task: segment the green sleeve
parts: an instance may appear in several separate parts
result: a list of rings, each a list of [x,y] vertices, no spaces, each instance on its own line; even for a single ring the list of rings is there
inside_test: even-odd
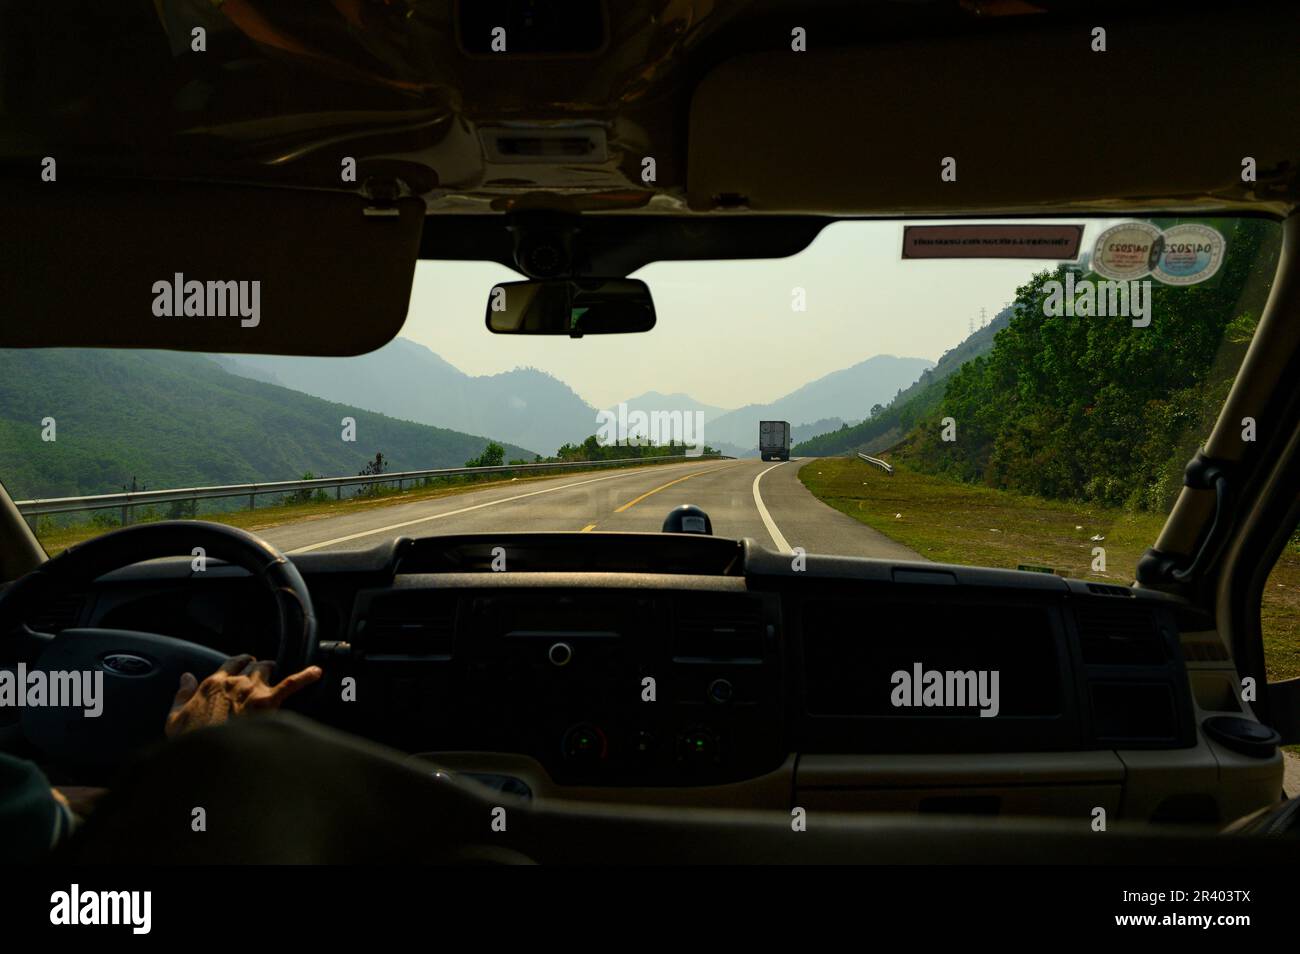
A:
[[[53,797],[50,784],[35,763],[0,753],[0,860],[11,863],[28,863],[42,860],[57,843],[70,832],[72,819],[69,812]]]

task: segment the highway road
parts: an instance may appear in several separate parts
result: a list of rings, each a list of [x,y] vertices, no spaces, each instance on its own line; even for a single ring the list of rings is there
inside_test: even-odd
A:
[[[404,503],[255,530],[258,534],[290,554],[332,549],[366,548],[395,537],[463,533],[533,531],[659,531],[667,511],[686,502],[701,507],[710,515],[715,535],[738,538],[748,536],[769,547],[787,551],[800,546],[807,552],[911,560],[923,559],[918,554],[817,500],[797,478],[798,469],[811,461],[767,462],[750,460],[692,461],[505,483],[435,499]]]

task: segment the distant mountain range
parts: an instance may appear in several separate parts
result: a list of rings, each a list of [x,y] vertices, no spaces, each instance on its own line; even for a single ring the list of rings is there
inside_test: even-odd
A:
[[[322,477],[356,473],[380,451],[395,471],[459,465],[481,454],[489,438],[504,444],[506,460],[554,455],[564,443],[578,443],[597,431],[596,410],[559,379],[531,367],[479,377],[467,375],[425,347],[403,338],[369,354],[345,359],[86,349],[0,350],[0,458],[6,487],[15,499],[114,492],[132,485],[155,488],[291,479],[310,471]],[[729,410],[697,401],[688,394],[648,392],[626,400],[629,410],[701,412],[704,442],[736,457],[755,454],[759,419],[789,420],[795,442],[842,428],[911,383],[932,364],[922,359],[878,356],[810,382],[774,402]],[[357,442],[341,440],[343,417],[357,419]],[[54,417],[56,441],[41,440],[42,420]]]
[[[275,383],[324,399],[352,404],[405,420],[464,431],[535,448],[543,455],[553,455],[565,442],[579,442],[596,431],[596,410],[559,379],[535,368],[523,368],[488,376],[472,376],[464,373],[427,348],[408,339],[398,338],[361,357],[333,358],[261,355],[222,356],[219,360],[230,372]]]
[[[542,454],[553,454],[562,444],[579,442],[597,431],[596,409],[559,379],[532,367],[486,376],[467,375],[427,348],[401,337],[370,354],[346,359],[250,355],[224,356],[219,359],[229,371],[274,383],[326,399],[351,403],[402,419],[476,433],[538,448]],[[757,453],[757,422],[762,419],[790,420],[795,441],[865,418],[872,405],[889,400],[934,364],[925,359],[879,355],[817,379],[773,402],[728,410],[701,402],[687,394],[648,392],[626,399],[629,411],[698,411],[704,414],[704,440],[713,447],[737,457]]]
[[[923,372],[915,381],[878,409],[876,414],[856,424],[848,423],[803,434],[795,434],[792,441],[795,454],[811,456],[831,456],[856,452],[876,454],[892,447],[921,419],[942,402],[949,377],[967,362],[991,351],[997,334],[1009,324],[1013,308],[1008,307],[999,311],[987,325],[974,331],[956,346],[943,354],[938,363]]]
[[[771,403],[747,405],[720,416],[708,424],[706,439],[715,447],[716,441],[744,447],[756,453],[758,421],[768,419],[789,421],[792,426],[792,440],[797,441],[865,418],[873,405],[891,400],[899,390],[908,386],[935,363],[925,359],[878,355],[816,379]]]
[[[393,419],[353,402],[334,403],[273,384],[230,373],[206,355],[173,352],[83,349],[0,349],[0,475],[13,499],[117,492],[132,484],[149,489],[299,478],[308,470],[321,477],[355,474],[381,451],[391,471],[461,466],[484,451],[485,437]],[[356,419],[356,442],[342,440],[342,418]],[[534,459],[534,452],[509,444],[505,459]],[[43,420],[54,418],[53,441],[42,440]]]
[[[635,397],[626,399],[623,403],[627,404],[629,410],[643,410],[647,412],[654,410],[678,410],[703,413],[706,427],[712,425],[717,419],[730,413],[730,410],[700,402],[689,395],[682,393],[665,394],[655,391],[649,391]]]

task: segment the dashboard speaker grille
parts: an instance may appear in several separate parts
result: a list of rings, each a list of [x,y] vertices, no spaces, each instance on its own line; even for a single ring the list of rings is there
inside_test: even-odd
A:
[[[711,595],[708,599],[681,598],[676,602],[674,616],[673,654],[675,659],[693,661],[761,662],[764,656],[764,625],[760,600],[746,596],[734,596],[723,599]]]
[[[368,656],[439,657],[448,658],[453,655],[456,607],[455,597],[431,597],[427,594],[390,594],[371,603],[359,649]]]
[[[36,613],[29,617],[26,622],[33,631],[56,634],[67,628],[75,626],[79,621],[88,598],[87,594],[78,592],[59,595],[40,606]]]
[[[1180,642],[1184,656],[1188,661],[1205,662],[1224,662],[1230,659],[1229,653],[1216,632],[1211,631],[1203,633],[1194,633],[1182,632]]]
[[[1126,605],[1078,606],[1075,613],[1079,628],[1081,650],[1085,663],[1092,665],[1163,665],[1169,658],[1163,637],[1152,614],[1148,609]]]
[[[1164,684],[1103,682],[1091,684],[1090,691],[1096,735],[1099,742],[1115,744],[1136,743],[1175,743],[1178,733],[1178,722],[1173,695],[1169,686]]]

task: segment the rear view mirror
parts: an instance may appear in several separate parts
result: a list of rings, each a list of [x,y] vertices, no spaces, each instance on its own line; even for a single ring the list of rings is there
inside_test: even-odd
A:
[[[492,288],[487,307],[486,324],[491,332],[501,334],[565,334],[575,338],[590,334],[645,332],[655,327],[656,319],[651,293],[643,281],[631,279],[597,279],[506,282]]]

